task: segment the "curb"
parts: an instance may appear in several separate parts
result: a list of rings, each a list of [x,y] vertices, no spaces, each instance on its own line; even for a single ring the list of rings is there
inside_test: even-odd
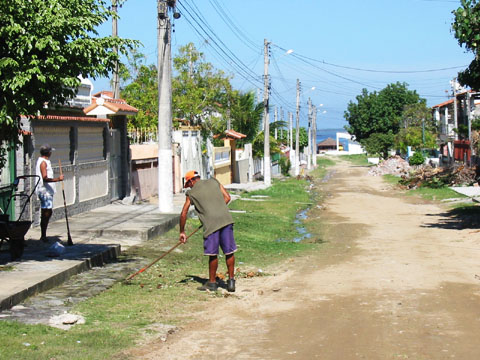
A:
[[[75,265],[39,282],[36,284],[7,297],[1,300],[0,305],[0,311],[8,309],[25,300],[25,299],[38,293],[46,291],[61,284],[67,280],[72,276],[91,269],[93,267],[105,265],[109,261],[117,259],[120,254],[120,245],[113,244],[115,245],[106,245],[104,250],[85,258]]]

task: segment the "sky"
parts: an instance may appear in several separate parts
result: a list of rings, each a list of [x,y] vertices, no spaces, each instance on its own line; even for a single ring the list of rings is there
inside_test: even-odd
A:
[[[270,42],[271,105],[282,109],[286,120],[288,112],[295,113],[297,78],[301,83],[301,126],[307,126],[308,97],[318,109],[317,125],[319,129],[340,128],[347,124],[343,116],[348,104],[365,88],[370,91],[379,91],[392,82],[406,82],[411,90],[416,90],[432,106],[448,99],[452,92],[450,81],[472,61],[473,55],[460,47],[451,30],[452,11],[460,6],[459,0],[347,0],[337,1],[315,0],[177,0],[177,10],[182,16],[173,22],[172,53],[174,57],[179,47],[191,42],[206,55],[204,59],[233,77],[232,83],[235,88],[245,91],[254,91],[263,100],[264,38]],[[142,45],[138,51],[146,55],[146,64],[157,63],[157,39],[156,0],[127,0],[119,10],[118,32],[120,37],[140,40]],[[95,91],[110,89],[109,79],[95,79]],[[111,23],[106,23],[98,29],[101,36],[111,35]]]

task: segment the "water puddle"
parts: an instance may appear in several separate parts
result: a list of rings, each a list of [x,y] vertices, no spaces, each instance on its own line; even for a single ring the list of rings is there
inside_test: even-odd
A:
[[[289,240],[282,238],[276,240],[276,242],[293,242],[298,243],[306,239],[310,239],[312,236],[312,234],[308,233],[306,229],[303,225],[303,221],[307,219],[308,218],[307,213],[309,209],[308,209],[298,212],[294,221],[294,224],[299,225],[296,228],[298,235],[291,240]]]

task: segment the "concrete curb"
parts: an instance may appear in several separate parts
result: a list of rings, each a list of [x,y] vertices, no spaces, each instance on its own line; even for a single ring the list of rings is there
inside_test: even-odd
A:
[[[96,266],[104,266],[108,261],[115,260],[120,254],[120,245],[112,245],[106,245],[104,250],[85,258],[74,265],[52,275],[39,282],[0,300],[0,311],[8,309],[17,304],[23,301],[27,298],[36,294],[50,289],[61,284],[67,280],[72,276],[88,270]]]

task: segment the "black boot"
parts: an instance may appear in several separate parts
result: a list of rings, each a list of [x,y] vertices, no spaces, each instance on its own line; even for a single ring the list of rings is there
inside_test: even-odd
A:
[[[227,282],[227,291],[230,292],[235,292],[235,279],[229,279]]]

